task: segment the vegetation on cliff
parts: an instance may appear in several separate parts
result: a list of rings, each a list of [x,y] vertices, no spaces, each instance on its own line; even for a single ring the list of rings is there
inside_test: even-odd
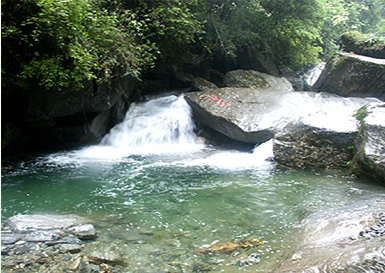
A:
[[[130,74],[138,79],[143,72],[156,68],[163,62],[178,62],[182,60],[195,58],[209,60],[213,56],[224,59],[235,59],[242,48],[251,46],[264,54],[268,54],[278,66],[299,69],[315,63],[337,49],[336,42],[343,32],[350,30],[376,33],[384,36],[385,3],[380,0],[363,1],[319,0],[284,1],[280,0],[196,0],[192,1],[172,0],[165,1],[135,0],[130,1],[116,0],[60,0],[19,0],[15,1],[5,0],[2,4],[2,61],[3,87],[39,85],[46,88],[82,86],[85,80],[103,81],[117,75]]]

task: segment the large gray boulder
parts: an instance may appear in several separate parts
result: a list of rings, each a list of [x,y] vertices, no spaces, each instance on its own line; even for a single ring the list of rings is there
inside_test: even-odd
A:
[[[375,105],[381,102],[373,98],[345,98],[328,94],[324,94],[324,96],[316,98],[314,102],[314,111],[296,122],[289,124],[275,135],[273,149],[275,159],[282,165],[294,168],[305,168],[309,167],[324,168],[348,168],[354,156],[354,148],[359,130],[359,124],[357,120],[354,116],[357,110],[366,105]]]
[[[318,80],[313,86],[313,90],[334,93],[343,96],[368,97],[375,97],[385,101],[385,59],[381,59],[342,52],[337,53],[330,59]]]
[[[368,176],[382,182],[385,182],[385,104],[374,105],[361,110],[366,112],[367,116],[362,119],[360,131],[356,145],[356,156],[353,165],[354,172],[359,175],[364,176]]]
[[[210,91],[199,92],[188,94],[185,98],[192,108],[195,119],[210,128],[232,139],[246,143],[258,144],[268,140],[275,134],[282,131],[288,124],[301,122],[310,126],[340,131],[357,132],[356,120],[352,116],[355,111],[370,101],[365,99],[357,98],[343,98],[333,94],[309,92],[292,92],[292,88],[284,88],[286,79],[281,86],[276,87],[265,79],[271,87],[259,88],[221,88]],[[350,140],[346,146],[353,146]],[[273,83],[280,80],[274,79]]]
[[[275,160],[279,163],[285,166],[295,168],[317,167],[318,168],[344,168],[348,167],[348,163],[353,157],[353,146],[357,134],[357,130],[348,131],[342,132],[304,124],[302,123],[289,124],[282,132],[281,130],[274,138],[273,150]]]

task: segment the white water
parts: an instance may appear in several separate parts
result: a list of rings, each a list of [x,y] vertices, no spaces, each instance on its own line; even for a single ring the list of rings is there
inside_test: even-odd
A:
[[[313,86],[320,76],[326,65],[326,64],[327,63],[323,62],[321,63],[315,67],[309,70],[304,76],[306,82],[309,86]]]
[[[112,129],[110,133],[103,138],[100,145],[89,147],[82,151],[82,156],[93,158],[119,158],[135,154],[142,155],[176,153],[184,153],[197,151],[203,148],[203,146],[194,132],[194,124],[191,116],[191,112],[190,108],[183,98],[183,96],[178,97],[174,96],[168,96],[151,100],[144,103],[132,104],[123,121]]]
[[[71,154],[62,156],[56,155],[50,159],[58,159],[62,162],[74,161],[103,160],[109,159],[115,161],[133,155],[147,156],[152,155],[167,155],[167,159],[152,164],[195,166],[209,166],[224,169],[249,169],[257,167],[264,169],[269,169],[273,167],[272,162],[265,160],[273,156],[271,140],[255,148],[252,153],[233,151],[223,151],[214,149],[204,144],[202,140],[194,132],[195,127],[192,118],[191,109],[182,96],[167,96],[140,103],[131,105],[124,120],[112,129],[110,133],[104,137],[99,145],[91,146]]]

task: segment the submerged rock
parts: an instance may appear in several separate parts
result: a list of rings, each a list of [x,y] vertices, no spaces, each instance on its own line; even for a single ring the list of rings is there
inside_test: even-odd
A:
[[[86,239],[84,240],[92,239],[96,238],[96,232],[94,226],[91,224],[83,224],[85,225],[80,225],[72,227],[68,229],[69,231],[70,232],[76,236],[81,239]]]
[[[381,203],[372,200],[368,200],[345,207],[326,212],[317,213],[312,215],[305,219],[298,232],[299,244],[291,258],[281,264],[274,272],[280,273],[289,272],[368,272],[384,272],[385,268],[385,236],[380,236],[374,237],[369,240],[361,238],[352,241],[352,237],[357,237],[361,231],[375,223],[379,211],[384,211]]]
[[[366,111],[367,116],[362,121],[361,127],[356,146],[356,158],[357,162],[353,162],[353,171],[358,175],[370,177],[382,182],[385,182],[385,104],[368,107],[361,111]]]
[[[385,59],[380,59],[364,56],[346,53],[344,52],[339,52],[332,57],[327,64],[321,75],[313,87],[313,90],[318,90],[324,92],[328,92],[337,94],[343,96],[368,97],[375,97],[385,101]]]
[[[60,215],[38,214],[33,215],[17,215],[12,217],[7,220],[7,224],[14,232],[18,233],[22,233],[29,232],[37,230],[54,230],[56,229],[63,230],[76,225],[82,224],[88,222],[84,218],[74,215]]]

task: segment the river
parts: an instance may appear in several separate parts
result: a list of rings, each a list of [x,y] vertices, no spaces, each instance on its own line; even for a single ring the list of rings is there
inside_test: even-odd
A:
[[[130,262],[126,272],[268,272],[276,268],[296,251],[299,245],[302,230],[309,216],[334,210],[368,200],[383,199],[385,191],[383,187],[349,175],[341,171],[294,171],[278,166],[272,158],[272,141],[266,142],[248,153],[232,150],[223,150],[204,143],[195,133],[190,109],[182,97],[168,96],[133,105],[122,123],[113,128],[100,144],[77,150],[45,155],[22,161],[2,163],[2,220],[17,214],[49,213],[54,214],[75,214],[87,217],[98,223],[99,241],[116,245]],[[196,250],[207,248],[221,242],[237,242],[256,238],[265,243],[260,246],[230,253],[196,254]]]

